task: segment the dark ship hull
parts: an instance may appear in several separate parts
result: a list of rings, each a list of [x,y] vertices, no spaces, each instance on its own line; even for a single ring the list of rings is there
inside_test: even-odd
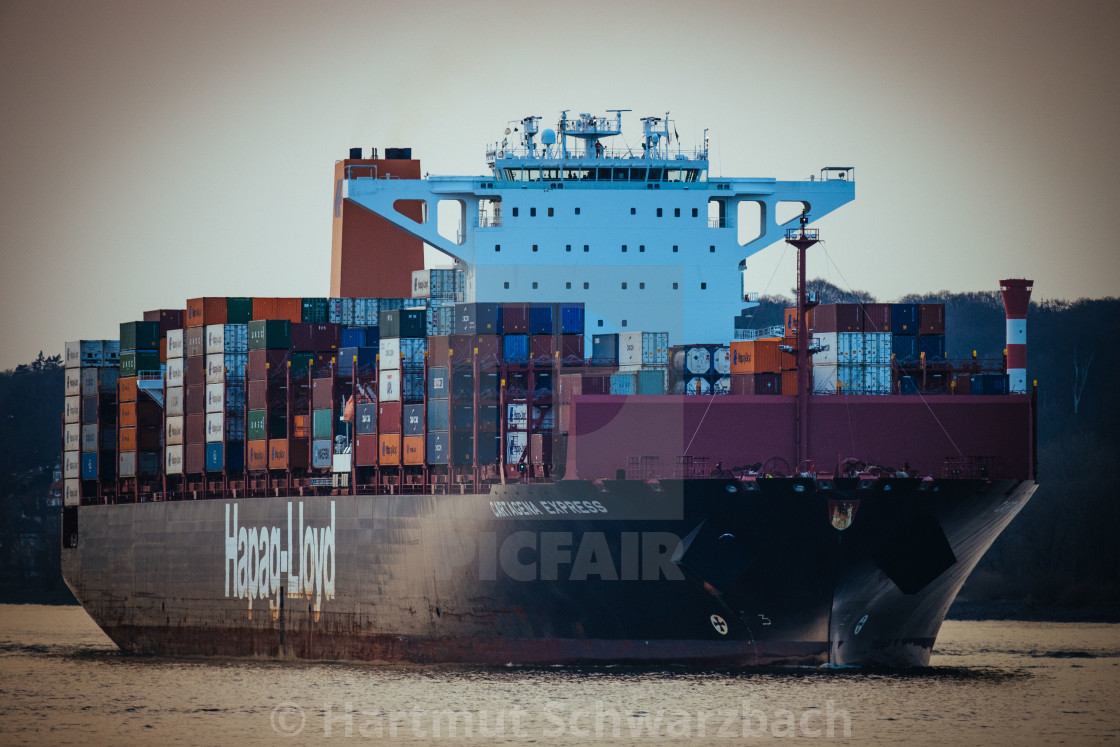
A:
[[[627,663],[738,667],[781,665],[925,665],[945,613],[977,561],[1036,489],[1033,480],[973,480],[760,478],[756,481],[715,478],[650,482],[631,480],[497,486],[487,495],[374,495],[179,501],[80,507],[62,560],[66,581],[87,611],[124,652],[139,654],[482,664]]]

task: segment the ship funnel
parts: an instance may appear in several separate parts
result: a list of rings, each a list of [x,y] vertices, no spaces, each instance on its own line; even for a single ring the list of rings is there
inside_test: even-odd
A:
[[[1015,394],[1027,394],[1026,357],[1026,325],[1030,296],[1033,289],[1033,281],[1024,279],[1009,279],[999,281],[1006,315],[1006,340],[1007,370],[1009,377],[1009,392]]]

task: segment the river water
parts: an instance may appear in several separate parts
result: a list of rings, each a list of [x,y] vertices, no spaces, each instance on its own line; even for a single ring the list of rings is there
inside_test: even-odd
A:
[[[770,743],[795,738],[844,744],[897,744],[1012,745],[1114,743],[1120,741],[1120,625],[1010,622],[946,622],[930,667],[919,671],[787,670],[742,673],[612,668],[490,668],[281,663],[262,661],[160,659],[123,656],[79,607],[0,605],[0,744],[287,744],[364,742],[518,744]]]

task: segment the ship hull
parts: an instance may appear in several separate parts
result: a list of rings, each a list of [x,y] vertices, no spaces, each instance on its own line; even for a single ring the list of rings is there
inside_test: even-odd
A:
[[[863,483],[846,479],[827,489],[810,479],[779,478],[747,483],[729,479],[582,482],[497,486],[488,494],[245,498],[79,507],[75,547],[63,549],[63,571],[68,584],[90,615],[123,651],[137,654],[507,665],[614,663],[732,667],[838,664],[925,665],[946,611],[974,565],[1035,489],[1032,481],[882,479]]]

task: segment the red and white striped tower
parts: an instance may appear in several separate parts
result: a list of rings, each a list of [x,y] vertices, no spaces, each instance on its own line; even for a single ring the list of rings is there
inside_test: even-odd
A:
[[[1024,279],[1008,279],[1000,281],[1002,296],[1006,314],[1006,344],[1007,370],[1009,377],[1009,392],[1015,394],[1027,394],[1026,355],[1026,332],[1027,314],[1031,293],[1033,289],[1033,281]]]

